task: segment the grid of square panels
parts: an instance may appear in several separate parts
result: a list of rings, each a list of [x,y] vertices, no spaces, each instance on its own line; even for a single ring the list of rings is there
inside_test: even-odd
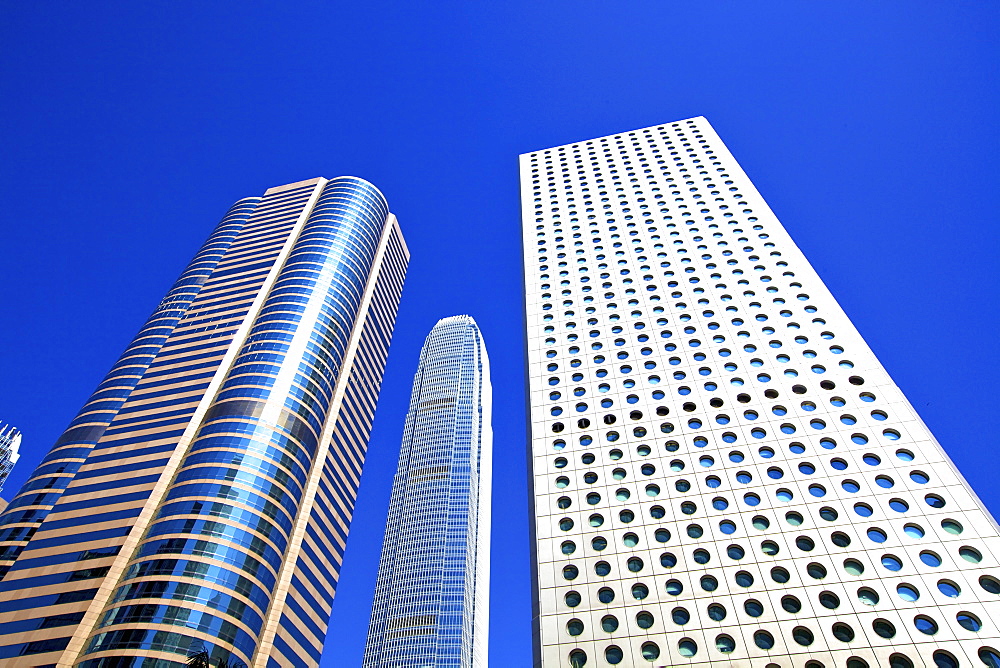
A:
[[[994,554],[999,531],[705,119],[697,118],[521,155],[521,171],[537,574],[543,666],[669,665],[838,666],[944,666],[998,664],[1000,640],[991,620],[1000,588]]]

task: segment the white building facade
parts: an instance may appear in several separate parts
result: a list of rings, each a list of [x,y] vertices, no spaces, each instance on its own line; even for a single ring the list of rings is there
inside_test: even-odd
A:
[[[851,323],[705,118],[700,117],[520,155],[533,498],[536,664],[548,668],[623,666],[730,666],[770,668],[834,668],[1000,666],[1000,580],[998,527]]]

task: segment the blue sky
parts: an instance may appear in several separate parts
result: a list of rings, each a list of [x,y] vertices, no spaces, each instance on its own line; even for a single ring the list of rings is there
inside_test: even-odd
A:
[[[958,466],[994,513],[1000,508],[995,449],[998,308],[997,213],[998,5],[987,2],[570,2],[202,2],[7,3],[0,27],[0,232],[4,259],[0,263],[0,416],[25,432],[24,454],[4,495],[8,499],[79,408],[232,201],[276,185],[316,176],[359,175],[380,186],[401,223],[413,253],[323,665],[360,665],[387,504],[410,384],[422,338],[439,317],[470,312],[482,326],[493,366],[496,440],[491,666],[529,666],[530,636],[517,157],[518,153],[703,114],[709,119]]]

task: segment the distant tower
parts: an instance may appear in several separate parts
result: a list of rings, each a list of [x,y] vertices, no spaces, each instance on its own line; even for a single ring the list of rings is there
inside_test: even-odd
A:
[[[1000,668],[1000,537],[997,525],[882,366],[706,119],[699,117],[532,152],[520,157],[533,484],[536,664],[548,668],[636,666],[776,668]]]
[[[206,666],[307,667],[319,664],[409,255],[396,220],[379,189],[356,177],[312,179],[280,186],[234,204],[85,405],[0,517],[0,665],[116,668]]]
[[[12,470],[14,465],[19,459],[19,448],[21,441],[21,433],[14,427],[0,425],[0,492],[1,492]]]
[[[492,439],[490,366],[480,331],[471,316],[455,316],[440,320],[425,339],[414,381],[393,488],[363,668],[485,668],[487,664]]]

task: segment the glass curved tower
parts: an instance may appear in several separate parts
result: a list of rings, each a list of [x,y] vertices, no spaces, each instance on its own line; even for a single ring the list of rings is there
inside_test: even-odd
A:
[[[621,666],[715,668],[949,668],[1000,665],[1000,530],[901,392],[706,119],[699,117],[532,152],[520,156],[533,476],[536,665],[553,668]]]
[[[400,230],[381,193],[364,179],[344,177],[292,183],[235,203],[111,371],[0,517],[0,665],[107,666],[313,666],[318,665],[408,257]]]
[[[483,668],[487,665],[492,437],[491,420],[492,396],[488,358],[479,328],[471,317],[462,315],[439,320],[424,342],[413,386],[393,488],[363,668]]]

